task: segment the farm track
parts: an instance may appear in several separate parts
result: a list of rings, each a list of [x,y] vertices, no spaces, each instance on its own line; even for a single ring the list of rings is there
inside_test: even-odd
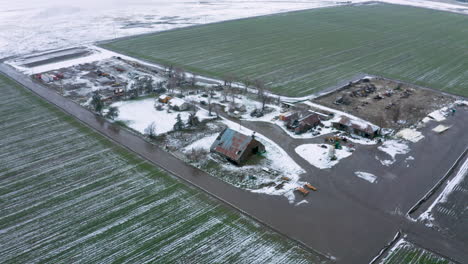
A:
[[[52,262],[57,263],[138,263],[154,261],[161,263],[188,262],[247,263],[328,263],[325,260],[220,203],[208,197],[204,193],[189,187],[143,160],[121,148],[37,98],[5,77],[0,76],[1,103],[0,130],[3,136],[0,140],[0,206],[2,213],[0,217],[0,263],[13,263]]]
[[[235,74],[240,78],[261,79],[267,81],[275,92],[290,96],[304,96],[326,89],[361,73],[366,73],[404,81],[456,94],[467,96],[468,74],[468,53],[466,48],[468,21],[468,16],[418,8],[385,4],[333,7],[246,19],[180,29],[103,43],[103,47],[149,61],[177,65],[194,72],[220,78],[227,73]]]

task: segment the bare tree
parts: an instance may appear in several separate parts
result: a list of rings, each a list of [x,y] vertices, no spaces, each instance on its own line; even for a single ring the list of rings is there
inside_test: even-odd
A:
[[[187,124],[185,124],[189,127],[195,127],[200,123],[198,118],[196,114],[196,112],[191,112],[193,113],[190,113],[188,118],[187,120]]]
[[[253,85],[253,81],[248,77],[247,77],[243,80],[244,88],[244,92],[247,93],[249,88]]]
[[[167,87],[170,93],[174,93],[174,90],[177,86],[177,81],[175,77],[173,76],[171,77],[169,77]]]
[[[208,90],[208,106],[209,116],[213,115],[212,114],[212,91],[210,90]]]
[[[228,89],[228,93],[231,95],[232,103],[236,104],[235,103],[236,89],[234,87],[230,86]]]
[[[192,88],[196,88],[195,87],[197,83],[197,76],[193,74],[191,77],[189,83],[190,81],[190,85]]]
[[[223,102],[227,102],[228,101],[227,98],[229,94],[230,91],[230,87],[228,86],[223,86],[222,91],[223,98]]]
[[[112,106],[108,108],[108,112],[106,114],[106,118],[108,118],[112,120],[113,120],[118,117],[119,113],[119,109],[116,107]]]
[[[156,126],[155,122],[153,122],[147,126],[144,131],[145,135],[147,135],[149,138],[154,139],[156,136]]]
[[[223,78],[224,84],[224,86],[230,86],[231,88],[233,81],[234,83],[235,78],[234,74],[230,73],[226,74]]]
[[[173,65],[169,64],[170,65],[165,64],[167,65],[164,65],[164,70],[166,74],[168,77],[169,78],[173,77],[174,69]]]
[[[186,76],[185,71],[181,68],[176,67],[174,71],[174,75],[176,79],[177,83],[177,86],[182,86],[182,85],[185,81],[186,80]]]
[[[254,81],[255,88],[257,89],[258,95],[259,98],[262,104],[262,111],[264,111],[265,107],[266,104],[269,98],[268,91],[268,90],[264,82],[258,79]]]

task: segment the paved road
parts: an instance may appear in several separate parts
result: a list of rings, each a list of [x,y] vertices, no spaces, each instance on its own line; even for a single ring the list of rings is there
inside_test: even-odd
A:
[[[338,263],[368,263],[408,220],[400,215],[392,213],[397,208],[403,211],[409,209],[437,180],[456,158],[459,149],[453,141],[444,137],[434,137],[436,145],[420,144],[411,147],[416,154],[431,153],[430,155],[421,155],[409,169],[411,173],[403,169],[404,165],[388,168],[380,166],[369,165],[369,160],[374,160],[377,151],[367,146],[361,147],[370,151],[362,151],[343,161],[332,170],[321,171],[309,165],[297,155],[293,154],[293,158],[307,170],[306,177],[321,189],[307,197],[308,203],[297,206],[288,203],[285,198],[251,193],[234,187],[183,162],[132,133],[108,122],[71,101],[32,81],[5,64],[0,64],[0,70],[40,96],[107,137],[184,180],[194,185],[286,235],[320,252],[336,257]],[[257,127],[259,132],[278,142],[290,153],[296,153],[291,149],[300,142],[295,140],[289,145],[283,135],[277,133],[270,127],[261,128],[258,124],[248,124]],[[381,184],[371,186],[353,175],[355,168],[372,168],[372,173],[382,176]],[[463,131],[468,123],[468,114],[463,125],[457,125],[447,132],[464,139]],[[468,259],[467,253],[460,252],[455,258]],[[432,234],[431,239],[450,241]],[[436,169],[426,164],[435,164]],[[466,145],[466,139],[459,144]]]

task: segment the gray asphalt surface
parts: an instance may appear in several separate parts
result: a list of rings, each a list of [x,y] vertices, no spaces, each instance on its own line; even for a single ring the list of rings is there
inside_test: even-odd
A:
[[[40,85],[5,64],[0,64],[0,70],[40,96],[104,135],[148,160],[207,192],[286,235],[320,252],[336,257],[338,263],[368,263],[395,234],[400,228],[409,233],[425,234],[423,245],[443,255],[455,254],[452,257],[461,263],[468,258],[468,252],[452,249],[452,240],[436,232],[432,232],[421,224],[413,223],[404,217],[405,212],[420,199],[446,172],[468,144],[468,138],[465,132],[468,127],[468,110],[459,111],[455,117],[446,121],[454,126],[441,136],[431,132],[429,127],[423,130],[426,136],[421,142],[412,145],[410,154],[416,158],[408,166],[401,160],[389,167],[384,167],[375,159],[375,155],[386,155],[371,146],[358,146],[355,153],[330,170],[320,170],[310,165],[296,154],[294,150],[296,146],[305,143],[317,143],[323,139],[301,140],[290,139],[278,128],[265,123],[251,122],[242,124],[258,131],[278,143],[307,171],[303,178],[319,188],[318,192],[311,193],[305,198],[309,203],[298,206],[288,203],[287,198],[256,194],[236,188],[185,163],[134,134],[108,122],[71,101]],[[377,184],[371,184],[353,175],[356,170],[369,172],[378,176]],[[298,201],[302,198],[297,195]]]

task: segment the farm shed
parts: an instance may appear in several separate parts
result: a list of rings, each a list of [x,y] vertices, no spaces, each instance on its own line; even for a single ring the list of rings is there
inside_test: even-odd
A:
[[[171,98],[168,103],[171,109],[172,109],[176,111],[185,111],[189,109],[191,105],[184,100],[179,98]]]
[[[164,94],[159,96],[158,101],[162,103],[168,103],[171,98],[170,96]]]
[[[291,122],[289,121],[294,120],[298,118],[299,118],[299,113],[295,111],[291,111],[280,115],[278,119],[286,123]]]
[[[306,132],[321,123],[319,115],[315,113],[311,113],[303,117],[297,121],[297,125],[294,129],[294,132],[297,134],[301,134]]]
[[[226,158],[237,165],[241,165],[247,161],[252,155],[265,152],[265,146],[261,143],[255,139],[254,135],[250,136],[245,135],[229,128],[226,128],[220,133],[212,145],[210,149],[211,152],[216,153]]]
[[[343,116],[338,119],[338,121],[332,122],[333,127],[337,129],[341,130],[364,137],[369,138],[373,138],[379,134],[380,129],[379,127],[363,121],[351,119],[345,116]]]

